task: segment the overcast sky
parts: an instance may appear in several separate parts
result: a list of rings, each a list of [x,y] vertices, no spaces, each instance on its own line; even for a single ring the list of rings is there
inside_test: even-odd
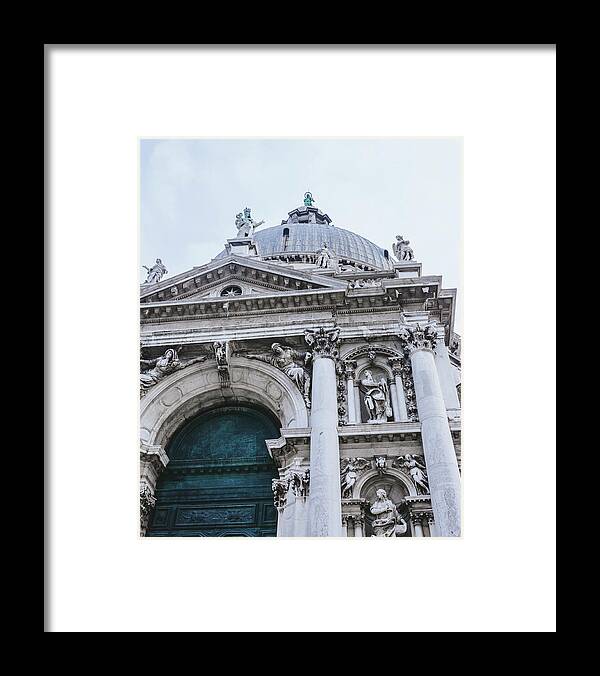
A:
[[[350,230],[390,250],[397,233],[409,240],[424,274],[442,274],[444,288],[458,288],[458,313],[454,329],[461,333],[462,282],[462,138],[428,138],[424,139],[193,139],[141,140],[141,264],[149,266],[160,257],[171,276],[208,262],[224,248],[225,240],[236,235],[235,216],[246,206],[251,207],[254,220],[265,220],[264,228],[280,224],[290,210],[302,204],[304,192],[311,191],[317,207],[329,215],[334,225]],[[140,282],[147,272],[141,267]]]

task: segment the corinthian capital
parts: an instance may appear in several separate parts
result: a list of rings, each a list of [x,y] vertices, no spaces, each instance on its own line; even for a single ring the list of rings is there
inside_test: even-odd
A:
[[[340,329],[336,327],[327,331],[322,327],[314,331],[305,330],[305,341],[311,348],[314,357],[327,357],[335,360],[338,356],[339,337]]]
[[[405,353],[409,355],[416,350],[434,350],[437,340],[437,331],[435,321],[422,327],[418,324],[411,326],[402,327],[399,333],[399,337]]]

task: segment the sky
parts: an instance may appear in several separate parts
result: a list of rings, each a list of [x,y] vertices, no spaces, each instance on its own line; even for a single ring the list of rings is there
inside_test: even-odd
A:
[[[311,191],[317,207],[332,219],[332,224],[352,231],[391,251],[397,233],[409,240],[424,275],[442,275],[444,288],[458,288],[458,308],[454,330],[461,332],[462,282],[462,137],[442,138],[284,139],[142,139],[140,143],[140,229],[140,264],[150,266],[160,257],[170,276],[208,262],[223,250],[226,240],[236,235],[235,216],[248,205],[255,220],[266,220],[261,229],[281,223],[289,211],[303,203],[304,192]],[[145,279],[146,269],[140,268],[140,282]]]

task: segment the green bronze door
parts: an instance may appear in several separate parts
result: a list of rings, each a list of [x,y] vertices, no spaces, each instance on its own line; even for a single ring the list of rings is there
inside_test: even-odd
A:
[[[158,482],[156,492],[157,501],[146,536],[276,536],[277,514],[273,504],[271,482],[277,475],[275,466],[267,451],[265,439],[279,437],[280,433],[274,422],[263,412],[247,407],[230,407],[218,409],[191,419],[176,433],[166,449],[170,460]]]

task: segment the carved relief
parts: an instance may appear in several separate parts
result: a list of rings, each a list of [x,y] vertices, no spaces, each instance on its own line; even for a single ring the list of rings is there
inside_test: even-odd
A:
[[[359,474],[370,467],[369,461],[361,457],[354,458],[343,458],[340,465],[341,473],[340,477],[341,481],[341,488],[342,498],[348,498],[352,497],[352,493]]]
[[[140,483],[140,534],[144,536],[147,529],[152,512],[156,503],[156,498],[149,487],[146,483]]]
[[[374,458],[375,470],[376,468],[379,474],[383,474],[386,467],[386,465],[387,461],[385,456],[377,456]]]
[[[179,360],[177,349],[168,348],[162,356],[151,360],[140,359],[140,396],[144,396],[148,390],[155,385],[161,380],[167,376],[190,365],[203,362],[207,359],[206,355],[185,361]]]
[[[274,505],[277,510],[281,513],[284,509],[287,503],[287,494],[289,486],[289,481],[284,479],[272,479],[272,488],[274,496]]]
[[[256,359],[275,366],[288,376],[296,386],[302,394],[307,407],[311,407],[310,392],[311,378],[308,370],[306,366],[312,357],[311,353],[299,351],[291,347],[283,345],[279,343],[273,343],[271,347],[271,354],[239,353],[243,356],[249,359]]]
[[[222,387],[230,387],[229,357],[230,355],[229,344],[226,340],[221,342],[215,341],[213,344],[213,349],[217,366],[220,383]]]
[[[413,454],[405,454],[394,459],[392,466],[404,470],[412,478],[417,490],[417,494],[422,495],[429,495],[428,477],[425,463],[423,457]]]

